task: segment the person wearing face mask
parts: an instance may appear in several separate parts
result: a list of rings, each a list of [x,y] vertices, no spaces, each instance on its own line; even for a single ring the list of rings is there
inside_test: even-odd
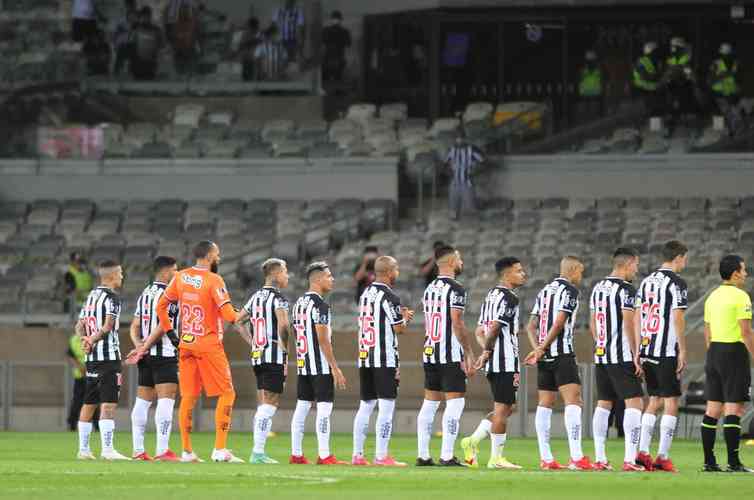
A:
[[[288,54],[285,47],[282,42],[280,31],[277,25],[273,24],[267,29],[267,37],[263,42],[258,44],[253,55],[256,61],[257,78],[260,80],[275,81],[283,80],[285,76],[285,72],[288,62]]]
[[[580,104],[579,109],[581,115],[594,116],[602,114],[603,84],[603,72],[598,60],[597,53],[593,50],[588,50],[585,55],[585,61],[584,65],[580,71],[578,88]]]
[[[738,67],[737,61],[733,54],[732,46],[728,43],[723,43],[719,49],[719,57],[714,60],[710,68],[708,81],[714,101],[719,111],[725,118],[730,132],[734,134],[740,125],[740,117],[736,108],[739,98],[739,90],[737,81]]]
[[[132,35],[132,39],[133,49],[131,55],[130,68],[133,78],[139,80],[151,80],[155,79],[157,71],[158,54],[164,43],[162,31],[152,22],[152,9],[145,5],[139,12],[137,23]]]
[[[660,69],[661,61],[658,55],[657,46],[656,42],[647,42],[643,48],[643,54],[637,61],[634,66],[633,73],[633,85],[642,101],[648,116],[657,116],[661,111],[661,106],[658,97],[661,84],[661,73]]]
[[[699,100],[697,96],[696,79],[691,64],[691,51],[682,37],[673,37],[671,41],[670,54],[666,59],[663,80],[666,86],[671,117],[666,130],[666,135],[672,135],[673,130],[680,119],[681,115],[689,113],[699,114]]]
[[[458,220],[461,215],[475,212],[477,208],[477,202],[474,187],[472,183],[472,176],[480,163],[484,162],[484,156],[476,147],[466,142],[463,134],[459,134],[456,139],[455,144],[449,151],[445,162],[451,173],[451,181],[449,191],[449,207],[452,220]]]
[[[331,13],[330,20],[330,25],[322,29],[322,41],[324,49],[324,53],[322,69],[323,82],[342,82],[346,64],[346,50],[351,47],[352,42],[350,31],[342,26],[343,19],[341,12],[336,10]]]

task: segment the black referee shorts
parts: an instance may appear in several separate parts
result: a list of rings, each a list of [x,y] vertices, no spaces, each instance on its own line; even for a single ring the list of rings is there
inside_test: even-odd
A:
[[[161,357],[148,355],[140,360],[138,364],[138,385],[144,387],[154,388],[155,385],[166,384],[178,384],[178,364],[177,357]]]
[[[334,402],[334,377],[330,374],[325,375],[298,375],[297,380],[297,399],[302,401],[319,402]]]
[[[493,399],[495,403],[511,405],[515,404],[518,386],[518,378],[516,373],[510,373],[506,372],[500,373],[489,372],[487,376]]]
[[[396,399],[398,390],[399,382],[396,378],[396,368],[383,367],[379,368],[369,368],[363,367],[359,369],[360,385],[360,397],[362,401],[369,401],[377,399]]]
[[[596,376],[597,396],[599,401],[608,401],[625,400],[643,396],[643,391],[640,379],[635,374],[635,368],[633,363],[628,362],[617,364],[600,364],[596,365]]]
[[[280,364],[268,363],[262,363],[264,364],[252,366],[257,382],[257,389],[279,394],[283,394],[285,383],[284,366]]]
[[[431,391],[450,393],[466,393],[466,374],[461,368],[460,363],[434,364],[424,363],[425,381],[425,389]]]
[[[642,358],[642,365],[645,375],[647,394],[650,396],[666,398],[675,397],[680,397],[682,393],[680,380],[676,372],[677,368],[677,357],[669,357],[667,358]]]
[[[560,387],[565,385],[572,384],[581,385],[579,372],[575,356],[561,356],[548,360],[540,360],[538,363],[537,380],[538,390],[545,391],[557,392]]]
[[[742,403],[750,400],[750,394],[751,378],[749,353],[743,343],[726,343],[712,342],[706,356],[705,373],[706,377],[705,388],[705,396],[708,401],[731,403]]]
[[[86,363],[86,387],[84,400],[84,404],[117,403],[119,400],[120,388],[122,380],[121,373],[121,361],[108,361],[96,362],[90,361]]]

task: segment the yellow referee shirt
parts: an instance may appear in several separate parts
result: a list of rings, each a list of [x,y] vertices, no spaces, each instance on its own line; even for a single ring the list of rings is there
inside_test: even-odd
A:
[[[748,293],[733,285],[722,285],[710,294],[705,303],[704,322],[708,324],[711,334],[710,342],[729,343],[742,342],[742,337],[739,320],[752,320],[752,304]]]

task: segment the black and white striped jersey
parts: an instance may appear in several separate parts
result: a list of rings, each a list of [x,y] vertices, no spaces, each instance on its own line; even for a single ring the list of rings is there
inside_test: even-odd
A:
[[[673,320],[674,310],[679,309],[688,309],[688,289],[684,280],[671,270],[667,269],[659,269],[644,279],[639,287],[636,305],[639,309],[641,330],[641,355],[645,357],[660,358],[673,357],[677,356],[677,334]]]
[[[259,68],[264,80],[276,80],[282,77],[288,63],[287,56],[287,51],[285,47],[282,43],[278,43],[271,40],[267,40],[257,45],[255,52],[255,57],[259,62]]]
[[[614,277],[607,277],[596,284],[592,292],[590,302],[590,309],[594,319],[597,338],[595,345],[595,364],[619,364],[633,361],[631,348],[632,340],[628,338],[624,331],[623,310],[635,311],[636,291],[632,284],[620,278]]]
[[[331,373],[331,369],[320,347],[315,325],[326,325],[328,332],[328,337],[332,342],[331,319],[330,307],[319,294],[312,292],[307,292],[295,302],[292,312],[293,326],[296,332],[297,375],[325,375]]]
[[[157,315],[157,305],[167,286],[167,284],[159,282],[155,282],[146,287],[138,299],[136,308],[133,316],[138,319],[140,327],[140,337],[143,341],[152,333],[153,329],[159,326],[159,319]],[[177,350],[165,334],[162,338],[151,347],[149,352],[150,356],[157,357],[175,358],[177,355]],[[172,326],[174,330],[178,330],[178,323],[179,309],[177,303],[170,303],[168,311]]]
[[[450,148],[445,161],[450,164],[452,171],[452,182],[456,184],[465,185],[470,185],[472,172],[475,166],[479,163],[483,161],[483,157],[479,150],[474,146],[469,144],[457,145]]]
[[[489,290],[481,309],[478,325],[484,327],[487,336],[493,323],[500,323],[501,327],[492,354],[486,364],[486,372],[491,373],[519,373],[519,344],[518,340],[519,320],[519,299],[513,291],[500,285]]]
[[[281,36],[284,41],[296,41],[298,37],[298,29],[304,26],[305,22],[303,9],[299,7],[294,7],[290,8],[287,7],[283,8],[278,8],[273,15],[273,19],[280,31]]]
[[[252,335],[252,349],[251,353],[252,365],[275,364],[284,365],[287,360],[287,346],[282,345],[279,337],[277,311],[283,309],[287,315],[290,307],[288,301],[275,287],[263,287],[252,295],[243,308],[249,316]]]
[[[388,285],[378,282],[374,282],[365,289],[359,300],[359,327],[358,345],[359,349],[358,364],[359,368],[394,368],[399,366],[398,341],[394,326],[403,324],[404,320],[401,308],[400,299]]]
[[[445,276],[439,276],[430,283],[425,290],[423,297],[423,307],[425,327],[425,338],[423,356],[423,363],[428,364],[444,364],[461,362],[464,357],[463,348],[452,332],[451,309],[457,309],[464,310],[466,303],[466,291],[455,279]]]
[[[111,289],[100,286],[95,288],[89,293],[78,318],[84,322],[85,335],[89,336],[94,335],[103,329],[108,316],[112,316],[114,320],[112,331],[108,332],[93,346],[92,350],[87,356],[86,361],[116,361],[121,359],[118,334],[121,305],[120,297]]]
[[[563,312],[568,316],[563,329],[549,347],[545,353],[544,359],[553,359],[560,356],[575,356],[573,341],[575,319],[579,306],[579,290],[565,278],[557,278],[542,289],[537,296],[531,315],[538,317],[537,340],[539,345],[545,340],[559,312]]]

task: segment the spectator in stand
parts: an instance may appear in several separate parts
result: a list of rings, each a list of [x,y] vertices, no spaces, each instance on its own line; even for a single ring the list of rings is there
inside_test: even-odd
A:
[[[178,73],[182,74],[191,72],[198,56],[198,42],[200,34],[199,21],[200,10],[198,4],[193,0],[170,0],[164,12],[166,38],[173,47],[175,68]]]
[[[72,38],[74,42],[84,42],[91,37],[95,35],[98,28],[98,20],[105,21],[105,19],[96,7],[95,0],[73,0],[72,17]]]
[[[124,64],[130,59],[132,48],[131,37],[136,24],[138,20],[138,12],[136,6],[135,0],[125,0],[125,9],[122,17],[116,26],[113,38],[113,42],[115,49],[115,61],[113,71],[114,76],[118,76],[122,70]]]
[[[86,359],[86,355],[83,349],[81,339],[78,335],[74,334],[69,339],[69,346],[66,355],[68,361],[71,366],[74,381],[67,422],[70,431],[75,431],[77,427],[80,411],[84,401],[86,382],[86,370],[85,365]]]
[[[87,267],[87,261],[79,252],[74,252],[70,254],[69,266],[64,277],[65,289],[67,299],[73,296],[76,309],[82,304],[93,287],[93,278]],[[70,302],[66,300],[67,309],[70,310]]]
[[[355,300],[358,304],[361,295],[366,288],[374,282],[376,278],[375,267],[375,261],[379,255],[377,246],[367,246],[364,250],[362,261],[357,266],[354,271],[354,281],[356,288]]]
[[[244,81],[249,81],[257,79],[256,74],[255,53],[258,46],[264,42],[264,37],[260,30],[260,23],[257,17],[252,17],[248,20],[246,28],[243,32],[239,47],[239,53],[242,66],[242,76]]]
[[[438,277],[438,269],[434,255],[438,249],[447,245],[441,241],[434,241],[432,255],[420,265],[420,275],[424,278],[425,288]]]
[[[285,79],[285,72],[288,62],[287,51],[281,40],[281,36],[277,25],[274,24],[269,27],[265,40],[257,45],[254,55],[256,63],[256,75],[258,80],[277,81]]]
[[[104,31],[98,29],[95,34],[86,40],[82,48],[82,52],[86,58],[88,75],[109,75],[111,52],[111,48],[106,39]]]
[[[287,51],[287,56],[288,60],[294,62],[302,55],[303,49],[305,22],[304,13],[302,8],[298,6],[296,0],[286,0],[285,7],[278,8],[274,13],[273,18],[273,23],[277,25],[282,35],[282,41]]]
[[[341,12],[336,10],[331,13],[330,20],[330,25],[324,28],[322,32],[322,42],[324,47],[324,51],[322,72],[324,82],[342,82],[346,63],[346,49],[350,48],[352,43],[350,31],[342,26],[342,16]]]
[[[164,46],[164,39],[161,30],[152,21],[152,11],[150,7],[144,6],[139,12],[138,22],[133,34],[133,50],[131,55],[130,66],[131,73],[134,78],[138,80],[151,80],[155,79],[157,73],[158,57],[160,49]]]

